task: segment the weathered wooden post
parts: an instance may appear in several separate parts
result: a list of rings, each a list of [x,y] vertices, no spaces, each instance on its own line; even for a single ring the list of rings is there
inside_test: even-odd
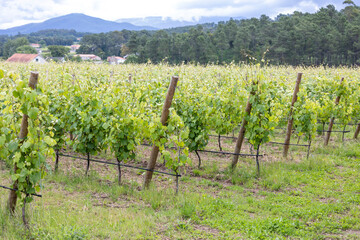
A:
[[[292,129],[293,125],[293,121],[292,114],[294,105],[297,100],[297,95],[299,91],[299,87],[301,82],[302,74],[303,73],[298,73],[297,79],[294,91],[289,113],[288,120],[287,130],[284,144],[283,153],[283,157],[287,157],[290,144]]]
[[[20,139],[20,144],[22,144],[27,136],[28,134],[28,115],[24,114],[22,120],[20,131],[18,138]],[[17,195],[15,190],[12,190],[11,190],[9,194],[8,205],[9,209],[12,214],[14,213],[17,201]],[[38,76],[39,76],[38,72],[31,72],[28,86],[33,89],[35,89],[38,82]],[[16,179],[12,185],[12,189],[18,189],[18,182]],[[18,169],[16,163],[14,167],[14,172],[16,173]]]
[[[324,146],[327,146],[329,141],[330,137],[334,122],[335,118],[333,116],[330,120],[328,130],[326,134],[324,142]],[[341,95],[337,96],[335,101],[335,105],[338,105],[340,100],[340,96]],[[341,78],[340,85],[342,85],[344,78]]]
[[[165,126],[169,115],[169,109],[172,103],[173,96],[174,96],[178,80],[179,80],[179,76],[173,76],[171,80],[167,95],[165,101],[162,112],[161,119],[161,124]],[[144,180],[144,188],[148,188],[150,184],[155,166],[157,158],[159,151],[159,147],[154,145],[151,152],[150,159],[147,166],[148,171],[146,172]]]
[[[360,132],[360,121],[357,126],[356,130],[354,134],[354,139],[357,139]]]
[[[239,156],[238,154],[240,153],[243,141],[244,141],[247,122],[246,118],[249,114],[250,115],[252,107],[251,100],[250,102],[251,97],[255,95],[255,85],[257,85],[257,81],[256,84],[253,80],[252,84],[252,88],[250,92],[249,98],[247,103],[245,111],[245,115],[243,121],[242,120],[240,131],[236,142],[234,154],[233,159],[231,164],[231,168],[232,170],[235,169],[236,165],[237,165]]]

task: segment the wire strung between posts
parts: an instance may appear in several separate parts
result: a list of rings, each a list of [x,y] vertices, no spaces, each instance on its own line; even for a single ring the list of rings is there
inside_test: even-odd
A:
[[[346,124],[346,126],[350,126],[359,125],[356,123],[350,123]],[[329,122],[324,122],[326,123],[321,122],[317,122],[317,124],[329,124]],[[335,122],[332,124],[343,125],[345,124],[342,123],[335,123]],[[274,128],[277,129],[287,129],[285,128]],[[284,120],[284,122],[286,122],[289,120]],[[238,127],[242,125],[239,125],[241,124],[237,125]],[[293,130],[295,130],[294,128]]]
[[[4,186],[0,185],[0,187],[5,189],[14,191],[18,191],[18,189],[11,188]],[[37,197],[42,197],[42,195],[36,194],[29,194]],[[24,191],[20,191],[23,193],[28,194]]]
[[[231,155],[246,156],[256,156],[256,154],[240,154],[242,153],[237,154],[229,152],[216,151],[210,150],[196,150],[199,152],[206,152],[213,153],[226,154]],[[166,147],[165,145],[165,148],[170,149],[176,149],[178,148],[170,147]],[[140,145],[147,146],[151,146],[153,145],[147,144],[142,144]],[[262,157],[264,155],[258,155]]]
[[[237,139],[237,137],[233,137],[229,136],[220,135],[221,138],[233,139]],[[208,135],[211,137],[218,137],[218,135]]]
[[[166,175],[175,176],[181,177],[182,176],[178,174],[174,174],[160,171],[149,169],[129,165],[120,163],[116,163],[103,161],[93,159],[89,159],[91,161],[94,162],[108,164],[110,165],[114,165],[118,166],[119,165],[125,167],[137,169],[141,170],[154,172]],[[60,156],[67,157],[84,160],[88,160],[87,158],[78,157],[69,155],[61,154],[58,155]]]
[[[241,153],[237,154],[228,152],[215,151],[209,150],[198,150],[196,151],[203,152],[215,153],[224,154],[232,155],[243,156],[258,156],[255,154],[239,154]],[[264,156],[262,155],[257,155],[262,157]]]
[[[348,133],[351,131],[347,131],[335,130],[337,131],[333,130],[330,131],[326,130],[317,130],[317,132],[339,132],[344,133]]]
[[[165,146],[166,149],[171,149],[176,150],[179,148],[173,147],[171,147]],[[140,145],[145,146],[147,146],[152,147],[152,145],[150,144],[143,143]],[[181,150],[185,148],[180,148]]]
[[[296,146],[301,146],[308,147],[311,145],[307,144],[293,144],[289,143],[289,144],[277,142],[267,142],[271,144],[287,145]]]
[[[300,146],[308,147],[310,145],[304,144],[290,144],[292,143],[288,144],[277,142],[268,142],[266,143],[274,144],[285,145]],[[221,135],[221,138],[236,139],[238,138],[236,137],[225,136]],[[215,137],[219,137],[215,135],[210,135],[208,136]]]
[[[333,124],[341,125],[350,126],[359,125],[356,123],[349,123],[345,125],[346,124],[340,123],[336,123],[334,122]],[[317,124],[329,124],[329,122],[324,123],[320,122],[317,122]]]

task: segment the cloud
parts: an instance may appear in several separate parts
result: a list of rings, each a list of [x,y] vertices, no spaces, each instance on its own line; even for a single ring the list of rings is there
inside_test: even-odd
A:
[[[102,18],[108,20],[115,20],[121,18],[156,16],[170,17],[174,19],[178,19],[189,20],[201,16],[211,16],[256,17],[265,14],[271,17],[275,17],[280,13],[292,13],[293,11],[312,12],[316,11],[321,7],[332,3],[339,10],[342,6],[342,0],[302,0],[298,1],[294,0],[254,0],[250,1],[246,0],[182,0],[130,0],[126,1],[112,0],[13,0],[0,0],[0,29],[11,27],[26,23],[43,21],[50,18],[72,13],[83,13],[92,16]]]
[[[58,4],[51,0],[1,0],[0,17],[0,23],[1,23],[0,27],[14,25],[14,23],[26,22],[31,20],[31,22],[54,16],[53,15],[53,9],[56,9]]]
[[[177,4],[177,7],[182,10],[185,10],[189,13],[194,13],[206,16],[214,15],[227,16],[233,14],[230,16],[257,17],[263,14],[274,17],[280,13],[292,13],[293,11],[312,12],[316,12],[320,7],[324,7],[329,4],[334,4],[339,10],[343,5],[338,1],[319,0],[321,1],[307,0],[300,1],[294,0],[254,0],[250,1],[246,0],[225,0],[221,1],[213,0],[185,0]]]

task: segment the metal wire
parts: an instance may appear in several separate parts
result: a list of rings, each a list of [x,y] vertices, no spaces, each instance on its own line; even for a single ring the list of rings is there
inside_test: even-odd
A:
[[[273,144],[286,145],[301,146],[307,147],[310,145],[298,144],[288,144],[277,142],[266,142],[269,143]],[[221,138],[236,139],[238,138],[236,137],[225,136],[221,135]],[[216,135],[210,135],[208,136],[215,137],[219,137]]]
[[[224,154],[231,155],[246,156],[258,156],[255,154],[239,154],[241,153],[237,154],[228,152],[215,151],[209,150],[198,150],[196,151],[203,152],[215,153]],[[262,157],[264,155],[257,155]]]
[[[256,154],[238,154],[227,152],[218,151],[208,150],[196,150],[199,152],[204,152],[215,153],[226,154],[231,155],[246,156],[256,156]],[[165,148],[170,149],[176,149],[178,148],[170,147],[166,147],[165,145]],[[151,146],[153,145],[147,144],[142,144],[140,145],[147,146]],[[260,155],[258,156],[262,156],[264,155]]]
[[[292,143],[287,144],[278,142],[269,142],[267,143],[273,144],[284,145],[299,146],[309,147],[311,145],[305,144],[290,144]]]
[[[160,171],[138,167],[125,164],[120,163],[116,163],[103,161],[91,159],[90,158],[89,161],[106,164],[113,165],[119,166],[118,165],[126,167],[131,168],[148,171],[150,171],[166,175],[175,176],[181,177],[182,176],[178,174],[174,174]],[[85,160],[87,161],[89,159],[80,157],[79,157],[68,155],[63,154],[59,154],[59,156],[69,157],[71,158]]]
[[[4,186],[0,185],[0,187],[5,189],[14,191],[18,191],[18,189],[11,188]],[[42,197],[42,195],[36,194],[29,194],[32,195],[38,197]],[[27,193],[23,191],[20,192],[27,194],[29,193]]]
[[[351,131],[343,131],[339,130],[335,131],[335,130],[330,131],[326,130],[317,130],[317,132],[337,132],[348,133]]]

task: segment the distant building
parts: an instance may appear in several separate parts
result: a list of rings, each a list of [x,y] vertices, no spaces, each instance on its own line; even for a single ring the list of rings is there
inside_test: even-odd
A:
[[[80,47],[81,45],[74,44],[76,45],[71,45],[70,47],[70,51],[71,53],[75,53]]]
[[[124,63],[126,59],[121,57],[115,56],[111,56],[107,58],[107,60],[109,63],[110,64],[115,65]]]
[[[74,57],[78,57],[78,56],[84,61],[88,61],[86,60],[93,61],[101,61],[101,58],[100,57],[93,54],[75,54]]]
[[[45,59],[48,61],[52,61],[62,63],[66,62],[65,58],[63,57],[49,57]]]
[[[34,48],[40,48],[40,44],[31,43],[30,46]]]
[[[39,53],[41,53],[41,48],[40,44],[31,43],[30,46],[31,47],[32,47]]]
[[[43,57],[38,54],[28,54],[16,53],[11,56],[11,57],[6,60],[6,62],[13,62],[28,63],[32,62],[39,63],[46,63],[46,61]]]

